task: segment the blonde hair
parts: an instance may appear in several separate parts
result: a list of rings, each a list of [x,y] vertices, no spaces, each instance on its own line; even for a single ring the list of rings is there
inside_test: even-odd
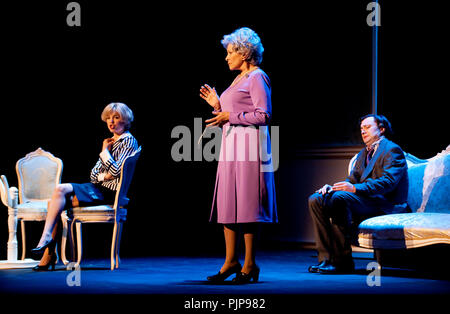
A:
[[[231,44],[234,50],[239,53],[246,57],[246,61],[253,65],[259,65],[262,61],[262,56],[264,49],[260,38],[256,32],[249,28],[244,27],[234,31],[234,32],[228,35],[225,35],[221,41],[222,45],[226,49],[229,44]]]
[[[113,113],[118,113],[122,119],[125,123],[125,130],[129,129],[131,125],[131,123],[134,119],[134,116],[132,111],[126,104],[118,102],[114,102],[116,103],[111,103],[106,106],[103,111],[101,115],[101,117],[102,121],[106,122],[107,118]]]

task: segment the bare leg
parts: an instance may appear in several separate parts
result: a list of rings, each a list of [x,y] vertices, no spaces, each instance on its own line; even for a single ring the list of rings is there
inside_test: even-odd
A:
[[[245,226],[244,229],[245,254],[245,259],[243,267],[241,272],[248,274],[256,267],[255,256],[256,248],[256,244],[258,229],[258,225],[252,223]]]
[[[44,245],[53,239],[52,234],[55,228],[58,218],[65,206],[66,202],[66,195],[73,192],[73,188],[71,184],[60,184],[56,186],[51,199],[48,206],[46,219],[43,232],[37,247]]]
[[[220,271],[222,273],[235,265],[239,263],[238,260],[236,252],[236,246],[237,238],[236,234],[237,234],[236,230],[231,229],[231,228],[224,225],[224,233],[226,249],[226,256],[225,261]]]
[[[51,260],[52,254],[55,252],[49,252],[49,248],[47,248],[44,252],[39,264],[40,266],[47,265]],[[57,219],[57,215],[53,224],[53,228],[51,236],[52,239],[55,239],[57,234],[58,229],[58,225],[59,219]],[[72,200],[72,206],[74,207],[78,207],[79,205],[78,199],[77,199],[75,195]],[[47,219],[46,221],[46,226],[47,224]],[[45,228],[44,226],[44,230],[45,232]],[[48,220],[48,215],[47,218]]]
[[[47,265],[51,260],[52,254],[54,254],[54,252],[49,252],[49,248],[47,248],[44,252],[39,264],[41,266]],[[56,236],[58,228],[58,221],[56,221],[52,234],[52,238],[56,238]]]

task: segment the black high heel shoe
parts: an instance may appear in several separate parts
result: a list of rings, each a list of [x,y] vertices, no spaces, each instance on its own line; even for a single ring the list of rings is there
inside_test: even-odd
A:
[[[257,266],[254,267],[248,274],[241,272],[237,274],[237,276],[231,281],[235,284],[245,284],[250,283],[253,279],[253,283],[254,283],[258,282],[259,278],[260,268]]]
[[[52,252],[50,251],[54,250],[56,244],[56,240],[53,239],[42,246],[31,249],[31,253],[35,260],[36,259],[41,259],[46,249],[49,248],[49,252]]]
[[[226,280],[230,275],[234,274],[238,274],[242,268],[241,264],[239,263],[234,266],[231,267],[222,273],[219,271],[216,275],[208,276],[207,279],[208,281],[213,282],[222,282]]]
[[[38,265],[33,268],[34,271],[48,271],[49,269],[53,271],[55,270],[55,266],[57,258],[57,256],[54,252],[51,256],[50,262],[45,265]]]

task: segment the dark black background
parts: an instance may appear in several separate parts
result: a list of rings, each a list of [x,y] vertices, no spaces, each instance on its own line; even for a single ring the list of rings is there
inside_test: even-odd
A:
[[[69,27],[66,23],[68,1],[22,1],[3,5],[1,9],[2,55],[1,111],[3,136],[0,163],[0,173],[6,175],[11,186],[17,186],[15,162],[40,146],[64,161],[63,182],[86,182],[100,152],[102,139],[110,135],[100,117],[102,109],[111,101],[126,102],[133,110],[136,118],[131,131],[144,148],[129,195],[132,200],[122,240],[122,256],[165,254],[193,254],[222,251],[223,241],[220,226],[208,222],[214,186],[216,163],[203,161],[174,162],[169,151],[176,140],[171,138],[171,130],[178,125],[186,125],[193,131],[194,117],[209,118],[211,109],[198,95],[199,87],[205,83],[215,86],[219,93],[229,85],[237,73],[230,72],[225,61],[225,50],[220,43],[223,36],[245,25],[260,34],[265,49],[262,67],[272,80],[273,124],[280,127],[280,167],[299,150],[311,147],[361,145],[357,119],[371,110],[372,92],[372,29],[366,22],[368,1],[243,2],[197,3],[123,1],[77,1],[81,6],[81,27]],[[379,71],[378,112],[387,116],[393,124],[396,142],[408,152],[422,158],[430,158],[449,144],[447,127],[448,44],[448,27],[445,10],[438,1],[417,2],[381,1],[381,26],[379,30]],[[89,225],[84,228],[85,246],[88,256],[109,256],[110,226]],[[6,258],[7,211],[4,207],[0,214],[0,258]],[[35,247],[43,225],[29,223],[28,247]]]

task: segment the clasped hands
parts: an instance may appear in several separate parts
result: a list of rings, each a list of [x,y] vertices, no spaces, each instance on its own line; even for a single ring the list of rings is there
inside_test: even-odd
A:
[[[334,185],[332,186],[327,184],[325,185],[320,189],[315,192],[322,194],[323,195],[324,195],[333,191],[343,191],[352,193],[356,193],[356,189],[354,185],[349,182],[345,181],[341,181],[341,182],[334,183]]]
[[[212,88],[207,84],[200,87],[200,97],[206,101],[209,105],[213,107],[215,111],[212,113],[216,116],[210,119],[204,121],[209,124],[205,127],[215,126],[219,126],[220,127],[229,121],[230,112],[219,112],[220,108],[221,108],[219,98],[215,89],[216,88]]]

